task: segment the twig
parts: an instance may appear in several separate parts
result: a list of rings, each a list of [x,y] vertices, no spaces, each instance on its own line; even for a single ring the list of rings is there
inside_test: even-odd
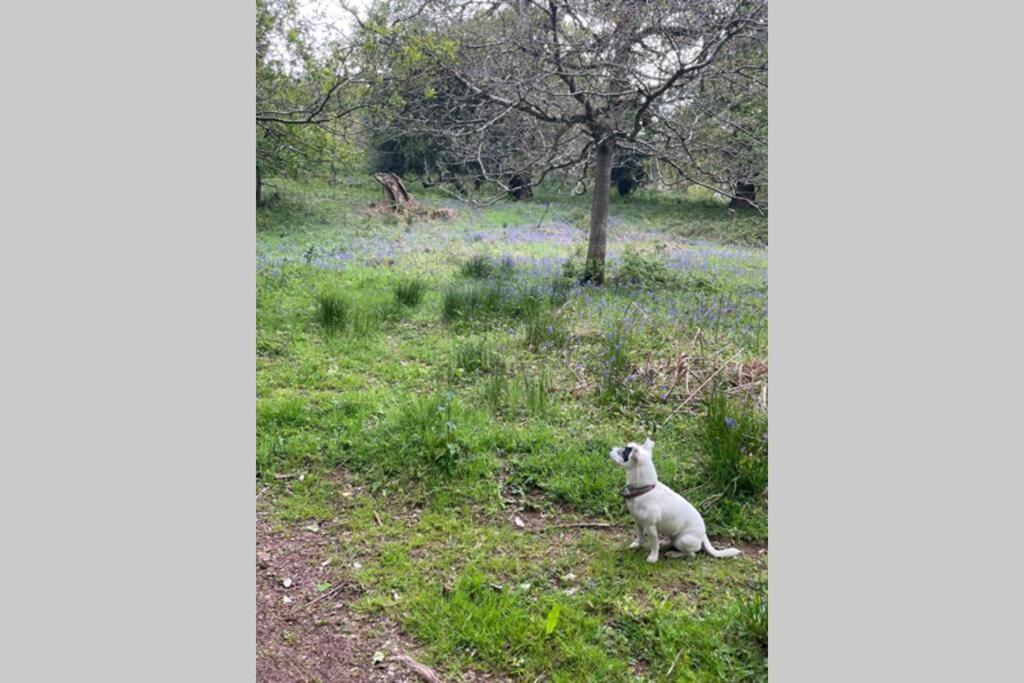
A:
[[[264,486],[262,490],[258,493],[255,500],[258,501],[260,497],[264,493],[268,490],[269,490],[269,486]]]
[[[649,316],[645,310],[638,304],[634,301],[631,302],[631,307],[635,307],[644,317],[644,318],[650,320]]]
[[[671,665],[665,675],[665,679],[668,680],[671,674],[675,667],[678,660],[681,655],[684,648],[680,648]]]
[[[336,594],[345,588],[345,584],[340,584],[334,587],[300,606],[292,609],[289,614],[293,615],[308,608],[332,595]]]
[[[568,366],[573,372],[577,378],[581,383],[585,383],[585,379],[581,376],[575,365],[569,363]]]
[[[696,343],[698,339],[701,335],[701,331],[699,327],[698,327],[694,335],[694,336],[689,345],[691,347],[693,347]]]
[[[708,383],[731,363],[742,354],[739,352],[732,357],[732,358],[717,369],[692,392],[687,397],[677,408],[672,411],[666,419],[670,418],[685,407]]]
[[[534,533],[540,533],[556,529],[573,528],[611,528],[621,526],[616,524],[595,522],[584,522],[578,523],[559,524],[531,530]]]
[[[373,515],[376,521],[379,526],[383,526],[383,524],[377,512],[373,510]]]
[[[538,230],[546,217],[550,206],[550,201],[545,205],[545,209],[540,219],[534,229],[534,230]]]
[[[408,655],[403,653],[396,653],[394,656],[395,659],[405,664],[410,668],[424,680],[430,683],[442,683],[442,680],[434,670],[427,666],[419,662]]]
[[[672,393],[678,383],[680,375],[682,372],[684,367],[684,363],[688,358],[688,354],[684,352],[679,356],[677,357],[675,365],[675,370],[673,374],[673,378],[671,383],[665,392],[666,396]],[[687,366],[687,374],[688,372],[688,364]]]
[[[753,381],[733,386],[731,389],[735,390],[748,389],[746,388],[756,387],[763,384],[760,379],[759,379]]]
[[[711,495],[700,503],[700,510],[710,506],[717,501],[723,497],[723,493],[719,492]]]
[[[302,678],[299,680],[306,681],[311,681],[315,680],[313,676],[305,669],[296,662],[292,661],[289,659],[284,659],[285,663],[293,668],[295,672],[299,673]]]

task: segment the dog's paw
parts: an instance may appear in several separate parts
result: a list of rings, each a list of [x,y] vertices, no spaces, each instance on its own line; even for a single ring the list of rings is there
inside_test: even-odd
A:
[[[658,559],[658,555],[648,555],[646,559],[647,563],[656,563]]]
[[[641,544],[641,540],[634,540],[629,544],[628,548],[630,549],[634,549],[639,548]]]

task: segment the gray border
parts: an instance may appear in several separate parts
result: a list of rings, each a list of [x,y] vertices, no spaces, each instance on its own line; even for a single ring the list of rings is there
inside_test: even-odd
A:
[[[1009,526],[1021,518],[1014,501],[1019,479],[1001,471],[1020,449],[1012,406],[1020,406],[1019,357],[1019,252],[1005,242],[1018,236],[1015,202],[1001,192],[1019,179],[1019,129],[1017,27],[1008,4],[772,2],[771,17],[770,165],[772,202],[770,223],[771,459],[770,672],[776,681],[985,681],[1018,669],[1012,637],[1020,625],[998,621],[1019,614],[1019,544]]]
[[[2,555],[3,680],[246,681],[255,678],[254,453],[255,449],[254,156],[254,9],[241,2],[15,4],[6,9],[2,44],[4,141],[3,352],[3,434]]]

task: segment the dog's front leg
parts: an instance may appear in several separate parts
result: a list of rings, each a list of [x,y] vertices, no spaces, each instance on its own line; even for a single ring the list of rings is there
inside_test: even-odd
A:
[[[636,529],[636,534],[635,538],[629,546],[630,549],[635,549],[640,547],[643,541],[644,530],[641,524],[636,520],[634,520]]]
[[[650,525],[646,527],[645,532],[648,538],[650,545],[650,551],[646,559],[650,563],[657,562],[659,555],[659,542],[657,529],[656,525]]]

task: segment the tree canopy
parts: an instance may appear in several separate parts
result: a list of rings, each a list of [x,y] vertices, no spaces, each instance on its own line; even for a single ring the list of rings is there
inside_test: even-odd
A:
[[[290,0],[259,0],[257,75],[258,168],[280,174],[359,146],[372,169],[414,177],[464,196],[485,186],[527,197],[530,186],[550,181],[572,192],[593,193],[585,279],[603,282],[609,194],[613,181],[625,195],[640,181],[655,174],[662,184],[698,184],[729,198],[737,209],[765,210],[767,179],[767,3],[762,0],[654,0],[635,2],[608,0],[376,0],[363,12],[351,11],[351,31],[318,43]]]

